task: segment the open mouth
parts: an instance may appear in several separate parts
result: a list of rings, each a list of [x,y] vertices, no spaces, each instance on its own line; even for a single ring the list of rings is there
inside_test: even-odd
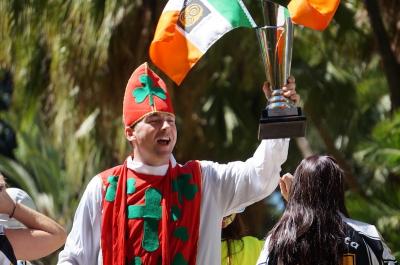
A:
[[[170,143],[171,139],[169,138],[159,138],[161,139],[157,139],[157,143],[161,145],[168,145]]]

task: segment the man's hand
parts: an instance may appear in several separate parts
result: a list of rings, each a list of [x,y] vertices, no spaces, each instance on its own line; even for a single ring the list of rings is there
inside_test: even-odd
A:
[[[282,196],[287,202],[289,198],[289,192],[291,188],[293,181],[294,178],[292,174],[288,173],[287,173],[281,177],[279,184]]]
[[[282,87],[283,93],[283,95],[287,98],[291,100],[296,104],[300,101],[300,97],[296,92],[296,87],[295,78],[292,76],[290,76],[287,81],[289,82],[284,86]],[[272,90],[269,83],[268,82],[264,82],[263,89],[264,95],[265,93],[266,98],[268,98],[271,96],[272,92]]]

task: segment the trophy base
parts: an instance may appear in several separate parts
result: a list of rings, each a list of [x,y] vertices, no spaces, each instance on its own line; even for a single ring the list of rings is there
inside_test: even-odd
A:
[[[302,113],[301,108],[298,107],[297,110],[298,115],[286,116],[268,116],[268,111],[263,111],[259,124],[258,140],[265,139],[292,138],[301,137],[305,137],[306,117]]]

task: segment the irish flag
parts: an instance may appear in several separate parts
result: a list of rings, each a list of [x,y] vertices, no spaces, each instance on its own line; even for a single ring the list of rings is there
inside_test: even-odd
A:
[[[310,28],[317,30],[323,30],[327,27],[334,15],[339,5],[340,0],[292,0],[288,5],[289,12],[291,18],[294,23],[303,25]]]
[[[214,43],[226,33],[231,30],[238,27],[255,27],[256,25],[241,0],[169,0],[163,11],[159,20],[153,40],[150,47],[150,57],[154,64],[170,77],[175,83],[179,85],[189,71]]]

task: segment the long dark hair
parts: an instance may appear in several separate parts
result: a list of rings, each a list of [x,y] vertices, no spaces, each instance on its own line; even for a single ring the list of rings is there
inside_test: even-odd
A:
[[[227,256],[228,264],[231,264],[230,260],[234,254],[243,250],[244,244],[242,238],[242,237],[246,236],[247,230],[246,226],[240,214],[236,214],[235,218],[232,222],[231,224],[221,230],[221,237],[222,241],[226,241],[227,245]],[[234,250],[237,252],[233,252],[233,242],[237,240],[239,243],[239,248]]]
[[[336,265],[341,264],[342,257],[344,249],[345,226],[340,214],[348,215],[345,207],[343,181],[344,173],[333,158],[328,156],[312,156],[302,160],[294,174],[294,178],[292,186],[289,192],[289,198],[287,206],[281,218],[270,232],[270,242],[268,246],[270,253],[271,264],[276,264],[279,259],[284,265]]]

